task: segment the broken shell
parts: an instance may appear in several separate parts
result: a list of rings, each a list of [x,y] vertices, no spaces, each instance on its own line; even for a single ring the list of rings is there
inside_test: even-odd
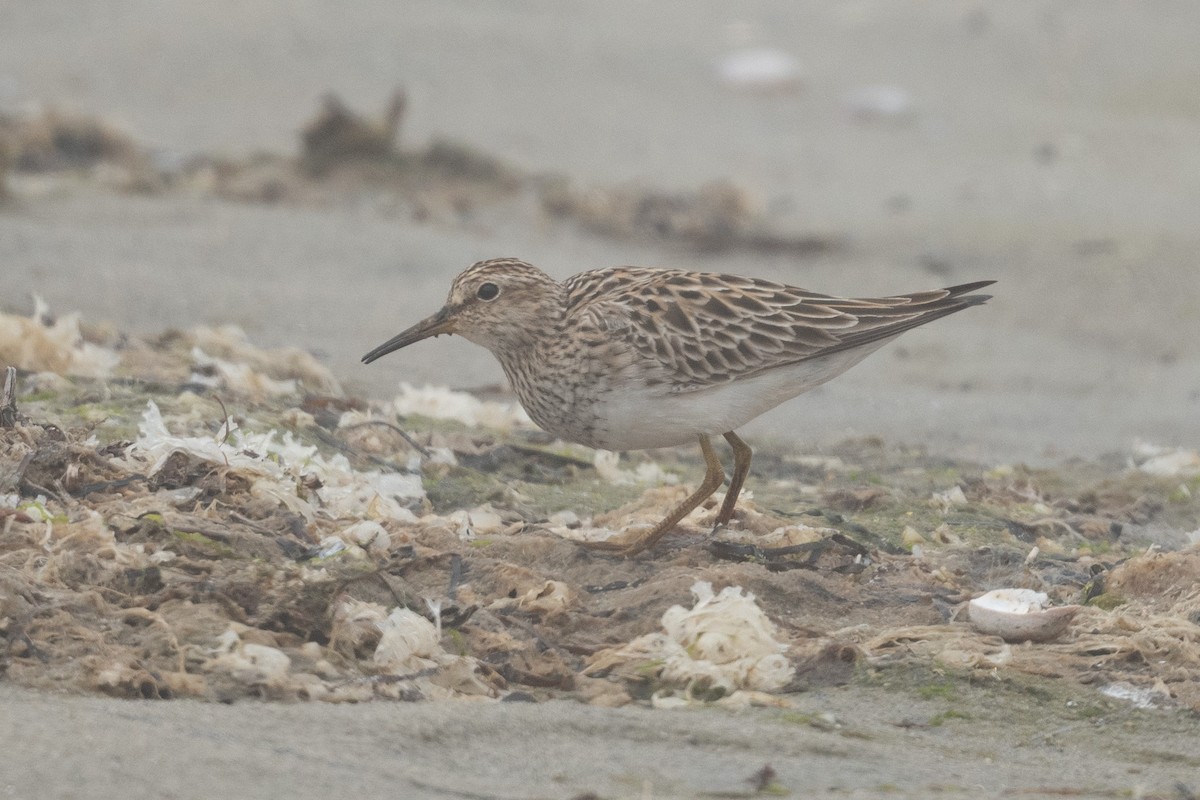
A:
[[[978,631],[985,634],[999,636],[1009,642],[1034,641],[1039,642],[1052,640],[1062,634],[1081,607],[1077,605],[1048,607],[1049,599],[1046,594],[1026,589],[997,589],[971,600],[968,606],[970,623]]]
[[[715,66],[717,74],[721,81],[731,88],[759,92],[788,91],[800,88],[804,80],[804,68],[798,60],[786,52],[772,48],[759,47],[739,50],[720,57]]]

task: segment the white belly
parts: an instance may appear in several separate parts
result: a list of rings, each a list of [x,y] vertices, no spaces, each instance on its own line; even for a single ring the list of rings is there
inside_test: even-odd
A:
[[[734,430],[780,404],[840,374],[864,358],[886,341],[881,341],[868,348],[836,353],[826,357],[774,369],[756,376],[711,388],[684,393],[666,394],[658,387],[648,388],[638,387],[610,392],[592,409],[598,419],[593,446],[611,450],[632,450],[693,444],[699,435],[716,435]]]

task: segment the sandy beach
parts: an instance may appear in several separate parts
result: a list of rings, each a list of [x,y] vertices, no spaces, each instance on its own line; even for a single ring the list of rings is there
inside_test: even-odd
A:
[[[354,394],[390,398],[400,382],[494,389],[504,377],[488,353],[458,339],[430,341],[366,368],[360,355],[440,306],[453,275],[480,258],[518,255],[560,278],[584,269],[628,263],[756,275],[838,295],[877,296],[993,278],[990,304],[909,334],[839,379],[773,411],[743,430],[748,442],[815,455],[866,437],[987,468],[1093,460],[1122,467],[1139,441],[1192,450],[1200,447],[1200,227],[1200,104],[1195,93],[1200,7],[1192,3],[779,2],[443,4],[438,2],[313,4],[125,0],[111,5],[71,2],[0,5],[0,115],[20,116],[52,108],[107,120],[148,150],[161,170],[183,175],[197,159],[253,162],[254,153],[293,155],[325,92],[376,115],[399,86],[408,94],[399,142],[414,151],[444,138],[510,165],[523,186],[497,201],[412,207],[357,189],[301,202],[240,202],[185,184],[154,192],[113,191],[113,177],[12,171],[0,213],[1,311],[29,315],[36,294],[54,310],[140,336],[200,325],[238,324],[258,346],[308,350]],[[980,724],[956,729],[905,725],[941,708],[904,709],[886,688],[823,687],[801,695],[801,711],[600,709],[576,703],[164,703],[42,692],[8,684],[0,674],[0,795],[8,797],[594,797],[753,797],[755,772],[769,764],[794,797],[984,797],[1045,795],[1191,797],[1198,792],[1194,713],[1106,705],[1103,729],[1052,708],[1039,720],[1034,695],[1007,726],[985,718],[988,696],[963,701]],[[713,251],[647,235],[613,236],[544,212],[538,187],[552,181],[587,191],[694,192],[715,181],[730,181],[752,222],[775,235],[829,243],[807,251],[736,246]],[[773,48],[795,59],[787,79],[758,87],[721,78],[722,59],[751,48]]]

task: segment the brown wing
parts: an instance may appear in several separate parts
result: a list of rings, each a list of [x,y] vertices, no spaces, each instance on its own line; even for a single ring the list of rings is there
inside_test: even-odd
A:
[[[994,282],[985,281],[891,297],[858,299],[833,297],[773,282],[722,274],[634,268],[586,272],[567,280],[568,312],[604,318],[611,333],[627,338],[642,358],[658,361],[676,392],[699,389],[750,376],[771,369],[873,344],[967,307],[985,302],[990,296],[968,294]]]

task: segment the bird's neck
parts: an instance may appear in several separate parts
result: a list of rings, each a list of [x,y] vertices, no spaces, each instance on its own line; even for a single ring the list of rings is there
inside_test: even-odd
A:
[[[558,435],[565,435],[561,428],[561,411],[573,407],[577,401],[575,374],[580,366],[568,360],[563,338],[566,334],[561,318],[549,320],[517,347],[510,347],[494,352],[520,402],[533,421],[545,430]]]
[[[514,388],[528,384],[554,367],[554,355],[558,348],[554,345],[565,333],[561,318],[549,317],[519,331],[513,331],[500,346],[490,348],[501,364]]]

